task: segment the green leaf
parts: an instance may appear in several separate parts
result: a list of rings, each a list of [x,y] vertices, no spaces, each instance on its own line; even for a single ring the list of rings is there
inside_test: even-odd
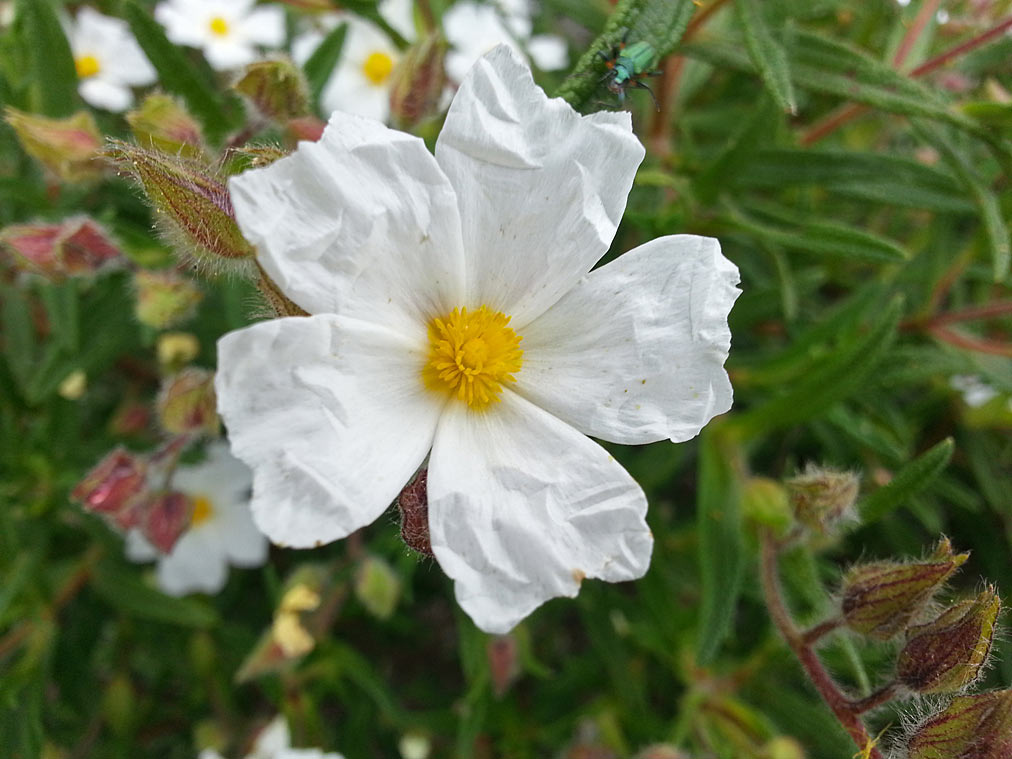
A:
[[[192,64],[182,50],[168,40],[162,28],[136,0],[124,0],[124,15],[141,47],[159,74],[159,82],[167,91],[180,95],[185,99],[191,110],[202,122],[207,136],[213,140],[220,139],[233,125],[221,95]]]
[[[752,116],[745,120],[723,149],[699,174],[695,179],[694,186],[699,201],[704,204],[711,204],[724,186],[744,174],[748,174],[751,163],[756,159],[762,145],[770,140],[780,121],[776,113],[773,101],[769,98],[762,98],[754,110]]]
[[[943,440],[916,458],[901,469],[888,484],[876,490],[861,500],[858,504],[861,524],[866,525],[878,521],[929,486],[948,464],[954,452],[954,442],[951,437]]]
[[[696,660],[703,667],[714,660],[721,644],[730,632],[737,603],[741,590],[745,561],[740,500],[741,496],[741,476],[735,465],[740,462],[741,452],[720,425],[712,423],[700,435],[699,486],[697,498],[697,523],[699,534],[699,549],[701,602],[696,647]]]
[[[4,337],[2,344],[7,364],[23,393],[28,386],[37,350],[37,342],[34,328],[31,322],[29,301],[22,290],[14,286],[0,285],[0,332]]]
[[[333,71],[340,57],[348,27],[347,23],[342,23],[331,30],[303,66],[309,87],[311,101],[319,111],[319,102],[321,94]]]
[[[798,109],[791,79],[787,55],[782,45],[771,33],[762,15],[759,0],[736,0],[735,7],[744,33],[745,41],[749,54],[765,85],[781,109],[795,115]]]
[[[48,0],[19,0],[15,6],[28,61],[32,110],[52,117],[63,117],[71,115],[79,105],[77,90],[78,80],[73,56],[54,8]]]
[[[204,628],[213,626],[219,622],[217,613],[213,608],[196,600],[171,597],[141,582],[136,575],[136,569],[111,561],[99,563],[90,586],[109,604],[124,614],[185,627]]]

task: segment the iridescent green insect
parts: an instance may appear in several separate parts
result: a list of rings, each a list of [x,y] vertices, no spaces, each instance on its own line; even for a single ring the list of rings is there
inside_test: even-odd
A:
[[[659,111],[659,106],[653,92],[642,80],[648,77],[660,75],[661,71],[654,69],[658,61],[658,52],[649,42],[639,41],[627,46],[624,36],[620,43],[612,48],[610,56],[603,51],[599,51],[598,55],[603,59],[608,70],[602,79],[610,91],[618,97],[620,104],[624,104],[626,89],[632,87],[648,90]]]

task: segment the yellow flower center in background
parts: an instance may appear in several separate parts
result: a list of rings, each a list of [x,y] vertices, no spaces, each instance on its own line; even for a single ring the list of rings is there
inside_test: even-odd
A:
[[[518,346],[522,339],[508,326],[510,318],[483,305],[470,313],[466,308],[456,309],[446,317],[434,319],[429,326],[429,360],[422,373],[427,385],[433,389],[448,390],[458,399],[479,410],[498,400],[504,383],[515,382],[514,374],[521,369],[523,352]]]
[[[372,52],[365,60],[362,66],[362,70],[365,77],[374,85],[378,86],[383,84],[389,77],[394,67],[394,61],[391,56],[383,52]]]
[[[209,24],[212,33],[218,36],[224,36],[228,34],[229,30],[229,24],[223,17],[217,16],[212,18]]]
[[[195,527],[207,521],[213,516],[214,510],[210,499],[205,496],[201,495],[193,498],[194,505],[191,522],[191,526]]]
[[[101,64],[95,56],[87,54],[76,58],[75,63],[77,76],[82,79],[90,77],[99,73],[101,69]]]

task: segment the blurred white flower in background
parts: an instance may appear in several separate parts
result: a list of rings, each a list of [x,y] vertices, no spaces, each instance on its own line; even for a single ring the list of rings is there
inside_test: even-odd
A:
[[[282,8],[272,5],[254,6],[254,0],[164,0],[155,7],[155,18],[164,26],[168,39],[177,44],[200,48],[211,66],[218,71],[232,70],[255,61],[260,57],[257,48],[277,48],[283,44],[285,37],[285,15]]]
[[[128,558],[136,562],[157,561],[157,582],[160,589],[169,595],[178,596],[193,592],[217,593],[226,585],[229,566],[256,567],[266,562],[269,544],[253,522],[249,506],[252,475],[249,468],[230,454],[226,443],[216,442],[208,446],[206,460],[199,465],[178,467],[173,479],[173,487],[189,496],[195,502],[191,526],[178,540],[169,555],[161,555],[136,528],[127,534],[126,549]]]
[[[125,111],[134,104],[132,88],[153,83],[157,78],[157,73],[132,35],[127,23],[120,19],[106,16],[87,6],[81,8],[69,30],[68,37],[79,81],[78,91],[82,98],[92,106],[115,112]]]
[[[326,753],[317,748],[303,749],[291,749],[291,740],[289,728],[283,715],[279,715],[262,730],[252,748],[252,752],[244,759],[344,759],[343,755],[334,752]],[[199,759],[223,759],[220,753],[210,748],[200,752]]]
[[[986,383],[977,375],[955,375],[950,378],[950,386],[961,393],[964,401],[968,406],[975,408],[985,405],[994,398],[998,396],[998,391]]]

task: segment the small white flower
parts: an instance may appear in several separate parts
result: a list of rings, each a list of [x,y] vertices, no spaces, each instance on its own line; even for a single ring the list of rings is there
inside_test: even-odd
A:
[[[685,235],[658,238],[591,272],[612,241],[644,150],[632,132],[629,113],[602,112],[582,117],[561,99],[550,99],[534,83],[529,69],[504,46],[478,61],[455,96],[432,156],[421,140],[358,117],[335,112],[319,143],[302,142],[293,155],[230,180],[239,226],[258,249],[259,261],[284,293],[313,316],[266,321],[227,335],[219,342],[218,400],[236,454],[254,468],[253,518],[273,541],[304,548],[338,539],[378,518],[428,456],[429,533],[434,556],[455,583],[456,599],[482,630],[505,633],[545,600],[576,595],[585,576],[620,582],[644,575],[652,550],[644,492],[608,452],[585,435],[625,444],[688,440],[731,405],[731,387],[723,366],[731,341],[726,318],[738,291],[738,269],[721,255],[717,240]]]
[[[962,393],[964,402],[969,406],[975,408],[985,405],[998,395],[998,391],[986,383],[977,375],[955,375],[950,378],[950,387]]]
[[[227,444],[219,442],[208,446],[206,461],[198,465],[180,467],[173,477],[173,487],[191,497],[195,503],[191,527],[176,543],[169,555],[162,555],[145,539],[138,529],[128,532],[126,544],[127,555],[132,561],[143,562],[157,560],[157,582],[163,592],[177,597],[192,592],[218,593],[227,581],[229,564],[242,567],[261,566],[267,559],[268,543],[252,521],[249,505],[249,497],[252,477],[249,468],[229,454]]]
[[[568,64],[568,54],[564,39],[553,35],[539,35],[531,37],[532,25],[528,0],[506,0],[498,4],[465,1],[455,3],[443,16],[443,27],[452,49],[447,53],[446,64],[447,73],[453,81],[460,82],[477,59],[499,44],[504,44],[522,56],[521,43],[538,68],[546,71],[564,69]]]
[[[246,759],[344,759],[343,755],[336,753],[325,753],[318,748],[304,749],[292,749],[289,728],[283,715],[279,715],[263,729],[255,742],[251,753],[247,755]],[[198,759],[222,759],[221,755],[216,751],[208,749],[201,752]]]
[[[285,19],[283,9],[276,6],[254,6],[255,0],[163,0],[155,9],[155,18],[164,26],[169,39],[177,44],[200,48],[213,68],[220,71],[232,70],[258,60],[257,47],[276,48],[283,43],[285,36]]]
[[[157,73],[131,34],[128,24],[123,20],[106,16],[86,6],[80,9],[70,30],[68,36],[79,80],[79,93],[86,102],[95,107],[115,112],[125,111],[135,102],[131,87],[152,84],[157,78]]]

